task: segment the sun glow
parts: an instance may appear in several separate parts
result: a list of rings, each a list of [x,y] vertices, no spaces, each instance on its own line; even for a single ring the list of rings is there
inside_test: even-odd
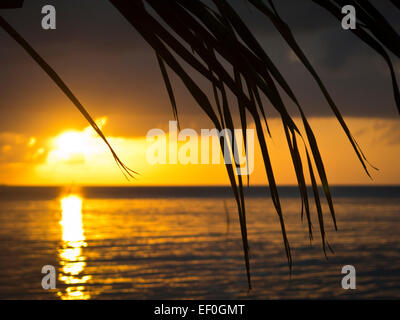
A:
[[[146,158],[148,148],[155,142],[147,141],[145,136],[130,137],[106,135],[108,141],[124,164],[141,174],[134,180],[126,180],[117,165],[110,151],[104,142],[91,127],[65,131],[48,139],[46,147],[39,139],[34,145],[38,153],[43,154],[43,163],[33,163],[28,174],[24,163],[24,170],[17,166],[5,165],[0,178],[0,183],[24,184],[64,185],[73,183],[83,185],[158,185],[219,185],[228,183],[225,165],[162,164],[151,165]],[[396,153],[400,144],[400,132],[398,122],[391,120],[349,118],[349,124],[357,134],[358,143],[363,146],[369,160],[381,170],[372,173],[375,184],[398,184],[400,173]],[[345,135],[334,118],[311,118],[310,124],[318,134],[320,151],[323,156],[330,184],[369,184],[370,180],[363,170]],[[270,141],[270,156],[278,184],[297,184],[290,155],[282,125],[279,119],[272,118],[268,123],[275,139]],[[256,144],[254,173],[250,176],[254,184],[264,184],[268,181],[265,172],[262,155]],[[95,121],[105,123],[105,118]],[[331,140],[333,132],[336,138]],[[13,150],[10,145],[10,150],[2,152],[9,152]]]
[[[49,161],[53,163],[57,162],[78,163],[83,163],[89,159],[94,154],[104,149],[104,146],[99,139],[93,128],[89,126],[82,131],[74,131],[76,130],[67,131],[54,138],[52,144],[53,144],[53,148],[49,155]],[[100,130],[106,123],[108,118],[104,117],[97,120],[96,122]]]
[[[62,134],[57,138],[56,143],[57,147],[56,151],[58,156],[63,159],[68,159],[77,154],[84,154],[87,149],[88,145],[88,137],[84,134],[77,132],[71,131]]]
[[[90,125],[82,130],[70,130],[61,132],[59,135],[52,137],[48,142],[47,157],[43,163],[36,166],[35,173],[37,177],[45,177],[47,184],[68,184],[74,182],[81,184],[89,184],[93,185],[100,184],[116,184],[120,185],[127,182],[116,163],[109,149],[102,139],[94,130]],[[129,167],[134,166],[136,171],[145,173],[145,169],[149,167],[145,158],[147,143],[144,137],[132,138],[106,135],[107,140],[124,163]],[[107,122],[107,116],[96,120],[96,123],[101,130]],[[134,159],[134,165],[132,163]]]

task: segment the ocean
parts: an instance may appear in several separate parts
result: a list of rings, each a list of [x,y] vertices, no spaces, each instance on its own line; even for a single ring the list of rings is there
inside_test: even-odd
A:
[[[283,244],[278,218],[266,187],[246,187],[246,203],[252,289],[248,289],[237,211],[231,190],[227,187],[89,187],[78,188],[38,187],[14,187],[0,186],[0,299],[365,299],[400,299],[400,187],[332,187],[339,231],[334,230],[326,204],[323,205],[327,239],[334,251],[323,254],[315,209],[312,207],[314,239],[310,244],[306,221],[300,220],[301,203],[296,187],[283,187],[279,189],[293,258],[293,269],[290,275]],[[42,289],[42,268],[46,265],[54,266],[56,271],[56,289]],[[342,267],[346,265],[354,266],[356,273],[356,289],[342,289]]]

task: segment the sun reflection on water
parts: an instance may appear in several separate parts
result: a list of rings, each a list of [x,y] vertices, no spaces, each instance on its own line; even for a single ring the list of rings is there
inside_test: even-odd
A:
[[[84,284],[91,279],[91,275],[84,275],[84,270],[86,266],[85,257],[83,254],[82,249],[88,245],[85,241],[84,230],[82,220],[82,198],[75,195],[70,195],[61,199],[61,206],[62,214],[60,224],[62,227],[62,236],[63,244],[59,251],[60,264],[62,267],[59,277],[60,281],[67,285],[65,292],[61,291],[57,294],[63,299],[73,300],[76,299],[89,299],[90,295],[85,290]]]

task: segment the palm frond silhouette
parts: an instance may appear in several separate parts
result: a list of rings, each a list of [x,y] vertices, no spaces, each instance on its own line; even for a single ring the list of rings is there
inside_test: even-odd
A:
[[[213,7],[208,6],[201,0],[110,0],[110,2],[154,50],[171,102],[174,116],[178,121],[178,111],[171,82],[168,73],[168,68],[178,76],[192,96],[218,130],[225,128],[232,130],[236,127],[233,120],[232,107],[227,95],[233,95],[237,101],[241,128],[245,134],[249,122],[248,113],[254,122],[261,151],[273,205],[279,218],[288,266],[292,269],[292,257],[277,185],[269,153],[269,145],[266,139],[269,132],[267,116],[264,111],[265,98],[276,109],[282,122],[297,181],[302,204],[301,216],[305,213],[309,236],[313,240],[313,229],[311,221],[310,199],[307,193],[306,169],[309,173],[324,254],[329,247],[326,236],[320,196],[318,192],[318,179],[322,185],[323,193],[327,201],[334,226],[337,230],[334,206],[325,169],[316,138],[301,105],[289,84],[235,9],[228,0],[213,0]],[[341,8],[345,5],[353,5],[357,12],[357,28],[351,31],[386,61],[391,76],[395,103],[400,114],[400,95],[395,72],[389,52],[400,58],[400,37],[380,11],[367,0],[308,0],[330,13],[340,21],[342,17]],[[247,0],[248,4],[260,11],[273,25],[317,83],[328,104],[344,131],[367,175],[371,166],[357,143],[325,85],[297,42],[291,29],[279,15],[272,0]],[[126,167],[116,154],[101,131],[83,106],[57,74],[6,20],[0,16],[0,25],[42,68],[68,97],[108,145],[117,163],[128,175],[133,176],[135,172]],[[245,181],[234,173],[239,166],[233,161],[226,168],[238,211],[249,289],[251,285],[244,188]],[[285,105],[280,89],[297,106],[305,132],[303,136]],[[213,91],[213,96],[209,96],[195,79],[194,73],[199,74],[208,81]],[[13,1],[5,1],[0,8],[10,8]],[[391,0],[395,10],[400,9],[397,1]],[[22,6],[22,1],[14,1],[16,7]],[[300,156],[304,147],[305,160]]]

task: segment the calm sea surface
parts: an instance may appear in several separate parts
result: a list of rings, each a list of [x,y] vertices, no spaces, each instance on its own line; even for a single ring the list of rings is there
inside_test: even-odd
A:
[[[300,219],[301,204],[296,189],[289,187],[281,189],[282,201],[294,261],[292,278],[289,274],[277,217],[265,188],[253,188],[248,191],[247,213],[253,289],[248,291],[236,208],[229,188],[86,188],[68,195],[60,188],[22,188],[0,187],[0,299],[201,299],[228,299],[233,298],[254,299],[299,298],[400,298],[400,187],[337,187],[333,189],[339,231],[335,232],[328,212],[325,206],[326,237],[336,253],[325,258],[321,247],[315,210],[313,216],[315,238],[310,246],[306,224]],[[57,289],[46,291],[41,288],[41,270],[44,265],[54,265],[57,271]],[[341,286],[343,265],[353,265],[356,269],[357,290],[344,290]]]

